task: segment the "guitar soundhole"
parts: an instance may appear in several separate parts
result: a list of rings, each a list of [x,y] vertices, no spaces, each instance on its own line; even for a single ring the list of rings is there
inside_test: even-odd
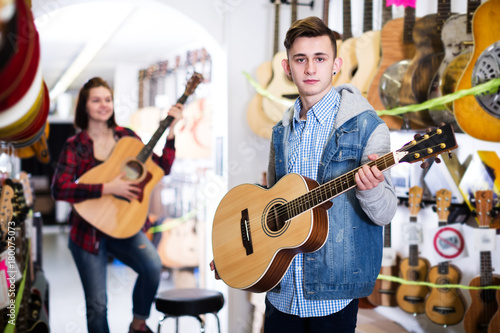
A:
[[[418,281],[420,277],[420,275],[418,271],[414,270],[410,270],[408,273],[408,279],[411,281]]]
[[[142,164],[137,161],[133,160],[126,163],[124,170],[126,174],[125,177],[130,180],[136,180],[140,178],[144,170]]]
[[[450,283],[450,282],[447,278],[443,277],[440,277],[436,279],[436,284],[445,285]],[[446,292],[447,292],[451,289],[447,288],[439,288],[438,290],[445,293]]]
[[[266,223],[269,230],[276,232],[282,229],[285,225],[286,221],[288,218],[287,214],[281,210],[280,209],[281,205],[274,205],[269,211],[267,215]]]

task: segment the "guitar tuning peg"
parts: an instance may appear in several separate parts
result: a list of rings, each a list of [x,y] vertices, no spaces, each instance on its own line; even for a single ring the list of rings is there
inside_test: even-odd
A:
[[[417,140],[422,137],[422,135],[418,133],[417,132],[414,136],[414,139]]]
[[[439,125],[439,127],[442,127],[446,125],[446,123],[445,122],[441,122]]]
[[[432,207],[433,212],[436,213],[437,212],[437,208],[434,204]]]
[[[432,132],[432,128],[427,128],[426,131],[427,133],[431,133]]]
[[[424,162],[422,162],[420,166],[422,169],[427,169],[429,167],[429,163],[426,161]]]
[[[451,159],[452,159],[453,155],[451,151],[448,151],[448,158]]]
[[[434,163],[439,163],[437,164],[441,163],[441,159],[437,157],[436,157],[434,161],[436,162]]]

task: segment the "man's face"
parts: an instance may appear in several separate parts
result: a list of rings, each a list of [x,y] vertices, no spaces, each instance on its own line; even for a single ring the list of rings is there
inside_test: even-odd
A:
[[[291,72],[293,80],[295,83],[301,96],[305,97],[308,96],[312,97],[319,96],[318,100],[326,94],[331,89],[332,76],[332,72],[340,70],[341,60],[335,59],[330,38],[327,36],[321,36],[317,37],[299,37],[293,43],[288,54],[288,59],[283,60],[282,64],[286,73]]]

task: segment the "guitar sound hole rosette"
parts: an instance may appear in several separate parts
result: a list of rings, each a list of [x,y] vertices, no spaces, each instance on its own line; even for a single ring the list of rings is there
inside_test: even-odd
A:
[[[498,41],[486,48],[478,58],[473,69],[472,78],[472,87],[500,77],[500,41]],[[498,88],[493,92],[485,92],[475,96],[476,100],[483,109],[491,115],[499,119],[500,119],[500,88]]]

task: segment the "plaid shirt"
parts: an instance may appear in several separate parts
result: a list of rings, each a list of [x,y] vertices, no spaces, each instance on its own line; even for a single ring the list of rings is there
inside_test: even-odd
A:
[[[333,87],[325,96],[308,111],[306,120],[300,120],[300,114],[302,106],[300,99],[296,101],[294,106],[295,110],[293,123],[289,141],[290,147],[288,159],[288,173],[297,173],[312,179],[316,179],[320,160],[328,138],[335,122],[336,114],[340,105],[340,95]],[[303,254],[298,254],[294,259],[282,280],[280,293],[268,293],[267,297],[272,304],[282,312],[303,317],[314,317],[330,315],[341,310],[350,303],[351,299],[329,300],[308,300],[304,298],[303,287]]]
[[[89,199],[102,197],[103,184],[84,184],[76,183],[76,180],[84,173],[100,163],[94,156],[93,144],[92,140],[86,131],[82,131],[77,134],[69,138],[64,146],[57,164],[55,170],[52,182],[52,195],[55,200],[62,200],[71,203],[77,203]],[[79,246],[86,251],[93,253],[98,253],[101,237],[106,236],[79,216],[76,212],[72,210],[69,217],[69,223],[71,227],[70,238]],[[163,151],[162,158],[153,153],[152,159],[164,170],[165,174],[169,174],[170,170],[175,158],[175,140],[167,140]],[[115,127],[114,133],[117,140],[125,136],[132,136],[139,138],[132,130],[121,127]]]

